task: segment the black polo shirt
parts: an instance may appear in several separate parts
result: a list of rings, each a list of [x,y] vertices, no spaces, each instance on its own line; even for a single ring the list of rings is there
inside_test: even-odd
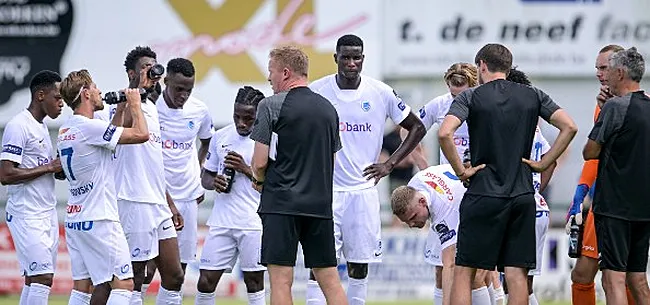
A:
[[[464,91],[455,98],[448,113],[457,117],[462,121],[467,121],[470,141],[471,164],[475,166],[481,164],[486,164],[485,168],[477,172],[470,180],[470,185],[466,193],[476,195],[510,198],[529,193],[534,193],[532,179],[532,172],[529,166],[522,162],[522,158],[529,159],[537,123],[540,116],[548,122],[552,114],[559,108],[548,95],[536,88],[500,79],[498,79]]]
[[[588,138],[602,145],[599,158],[598,173],[594,197],[593,208],[593,213],[631,221],[650,221],[650,206],[646,189],[650,184],[650,99],[641,90],[623,96],[609,99],[602,108],[599,116]]]
[[[259,103],[256,118],[250,138],[257,142],[270,146],[270,158],[258,213],[281,214],[332,219],[332,209],[334,155],[341,147],[338,126],[339,122],[336,110],[328,100],[306,87],[298,87],[285,92],[279,93],[264,99]]]

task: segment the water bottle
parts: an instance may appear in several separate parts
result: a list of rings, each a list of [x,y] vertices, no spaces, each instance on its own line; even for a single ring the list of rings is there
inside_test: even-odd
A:
[[[228,182],[228,184],[224,192],[224,193],[228,193],[231,191],[233,182],[234,180],[235,170],[230,168],[224,168],[223,173],[223,174]]]
[[[576,223],[575,219],[572,219],[572,222],[570,227],[569,242],[569,246],[568,253],[569,257],[573,258],[577,258],[580,256],[581,250],[580,226]]]

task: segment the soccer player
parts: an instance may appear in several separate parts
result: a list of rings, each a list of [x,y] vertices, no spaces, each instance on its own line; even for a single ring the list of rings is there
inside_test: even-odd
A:
[[[523,305],[528,303],[527,275],[528,269],[534,269],[536,264],[534,191],[532,183],[532,171],[541,172],[548,168],[566,148],[578,129],[570,117],[545,94],[538,89],[504,80],[512,66],[512,54],[504,45],[488,44],[478,51],[475,59],[479,72],[479,81],[482,85],[464,91],[456,97],[438,132],[439,141],[444,154],[461,180],[469,182],[469,188],[462,200],[456,264],[452,294],[452,303],[465,305],[471,302],[471,282],[477,269],[493,270],[496,266],[505,270],[510,292],[509,304]],[[529,155],[538,121],[540,116],[560,130],[558,137],[547,154],[538,162],[522,158]],[[466,119],[471,140],[470,147],[473,168],[465,168],[457,154],[453,139],[454,133]]]
[[[213,305],[215,301],[215,290],[221,277],[224,272],[231,272],[238,257],[248,295],[248,304],[253,305],[265,305],[264,276],[264,267],[259,264],[261,247],[262,225],[257,211],[261,195],[252,186],[252,171],[250,167],[255,142],[249,138],[255,120],[258,103],[265,97],[263,93],[251,87],[247,86],[240,89],[235,100],[233,117],[234,123],[220,129],[213,135],[201,179],[204,188],[219,193],[215,199],[211,216],[206,224],[211,228],[203,246],[200,268],[200,276],[197,285],[196,305]],[[235,174],[229,182],[224,173],[225,168],[234,170]],[[230,190],[226,192],[228,183],[232,183]]]
[[[380,205],[376,185],[380,179],[390,173],[395,165],[411,153],[424,136],[426,131],[420,120],[410,111],[410,107],[402,101],[391,87],[379,81],[361,74],[364,60],[363,41],[355,35],[344,35],[338,39],[334,59],[339,71],[316,81],[309,85],[311,89],[328,99],[336,109],[339,117],[339,129],[343,149],[337,153],[334,172],[334,197],[333,204],[337,258],[346,257],[349,278],[347,294],[350,305],[365,304],[367,288],[368,263],[380,262],[382,255]],[[385,124],[387,118],[409,131],[403,143],[384,163],[377,163],[382,145]],[[307,289],[307,304],[318,304],[323,302],[322,295],[311,273]]]
[[[436,267],[436,271],[440,271],[442,287],[440,294],[435,295],[434,304],[439,305],[450,305],[451,289],[455,264],[456,246],[459,218],[459,204],[466,190],[465,186],[453,173],[452,167],[448,164],[432,166],[417,173],[409,182],[407,186],[401,186],[395,189],[391,196],[391,206],[394,214],[410,227],[423,228],[429,219],[431,223],[427,244],[432,246],[425,251],[425,260],[436,255],[441,261],[441,265]],[[489,305],[491,301],[486,286],[481,282],[479,286],[472,288],[472,304],[479,305]]]
[[[584,219],[582,218],[583,206],[583,202],[587,194],[591,194],[592,200],[594,193],[598,167],[598,159],[591,159],[584,162],[580,178],[570,207],[567,216],[567,233],[574,219],[578,225],[583,225],[582,232],[582,242],[580,256],[577,260],[571,273],[572,287],[572,303],[578,305],[596,305],[595,277],[599,269],[598,264],[598,247],[594,223],[592,215],[593,208],[591,206]],[[594,113],[594,123],[598,118],[602,107],[607,99],[614,97],[606,84],[604,74],[609,65],[609,59],[612,54],[625,49],[621,46],[617,45],[607,45],[600,50],[597,56],[595,65],[596,69],[596,76],[601,85],[599,93],[596,98],[596,105]],[[634,300],[628,288],[628,304],[634,304]]]
[[[183,217],[185,226],[178,233],[179,250],[181,263],[184,271],[188,263],[195,260],[197,247],[197,218],[198,204],[204,199],[204,191],[201,186],[200,179],[201,172],[200,165],[205,159],[212,134],[212,121],[207,106],[201,101],[191,96],[195,81],[194,77],[195,71],[192,61],[182,58],[176,58],[168,61],[164,82],[163,101],[156,104],[160,121],[165,172],[165,179],[168,191],[177,208]],[[201,145],[197,152],[195,143],[198,137]]]
[[[132,295],[133,283],[133,276],[128,245],[119,218],[113,177],[112,152],[118,144],[136,144],[146,142],[149,138],[147,127],[140,107],[141,99],[139,92],[135,89],[126,89],[127,107],[133,119],[133,128],[117,127],[103,120],[93,118],[94,112],[104,109],[100,91],[86,69],[70,73],[61,84],[61,93],[66,103],[73,111],[73,115],[60,127],[57,142],[58,149],[69,186],[70,196],[67,203],[66,226],[66,241],[71,260],[72,277],[74,282],[69,304],[74,305],[89,304],[91,297],[91,286],[109,283],[112,289],[107,304],[128,304]]]
[[[47,126],[43,121],[46,116],[55,119],[61,114],[63,102],[59,89],[61,78],[57,73],[45,70],[36,73],[30,82],[31,100],[29,106],[6,124],[2,140],[2,151],[0,155],[0,183],[7,186],[6,222],[11,234],[22,274],[26,277],[19,304],[47,304],[55,269],[59,232],[56,209],[54,174],[61,171],[60,160],[55,157]]]
[[[444,119],[454,98],[461,92],[467,89],[478,85],[478,79],[476,66],[468,63],[456,63],[451,65],[444,75],[444,80],[450,92],[432,99],[419,110],[419,117],[428,131],[434,124],[440,125]],[[461,157],[465,150],[469,148],[469,135],[467,129],[467,124],[463,123],[458,129],[454,135],[454,142],[458,153]],[[419,153],[419,150],[415,150],[412,154],[420,170],[427,168],[428,164],[425,154]],[[448,164],[449,162],[440,150],[439,164]]]
[[[598,239],[599,252],[598,263],[603,273],[602,282],[606,297],[607,304],[624,304],[630,300],[625,291],[626,282],[637,304],[650,304],[650,291],[647,280],[648,250],[650,246],[650,210],[646,202],[645,186],[650,179],[648,157],[650,153],[650,126],[647,119],[650,114],[650,99],[640,88],[639,84],[645,71],[645,62],[642,55],[634,48],[615,52],[609,58],[609,64],[602,75],[609,90],[615,97],[607,100],[591,132],[583,151],[584,160],[599,159],[597,185],[593,202],[592,215]]]
[[[134,275],[134,289],[131,304],[142,304],[141,291],[145,273],[145,265],[148,260],[154,259],[161,276],[161,285],[156,299],[156,304],[179,304],[183,301],[180,292],[184,275],[180,261],[176,230],[183,229],[182,217],[166,190],[160,125],[156,106],[147,98],[141,105],[150,135],[149,140],[143,144],[118,146],[116,152],[117,161],[116,184],[120,219],[129,245]],[[140,85],[140,73],[135,71],[148,70],[156,63],[156,54],[148,47],[137,47],[128,53],[124,64],[128,75],[131,89]],[[116,126],[130,127],[133,121],[129,113],[120,109],[121,103],[112,119]],[[146,89],[152,90],[155,83]]]

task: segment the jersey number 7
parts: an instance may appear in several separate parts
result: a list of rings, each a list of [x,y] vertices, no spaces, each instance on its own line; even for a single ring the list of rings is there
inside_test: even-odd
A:
[[[64,169],[66,176],[66,177],[69,181],[72,180],[76,180],[74,174],[72,173],[72,169],[71,164],[73,152],[74,152],[72,147],[68,147],[70,148],[65,148],[60,151],[62,156],[66,156],[66,158],[65,162],[67,166]]]

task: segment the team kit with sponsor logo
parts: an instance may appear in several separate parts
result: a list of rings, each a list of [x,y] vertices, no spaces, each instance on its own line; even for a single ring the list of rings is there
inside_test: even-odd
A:
[[[23,110],[4,129],[0,159],[4,165],[23,171],[22,178],[9,183],[6,219],[17,253],[21,274],[32,282],[23,288],[21,304],[47,304],[47,281],[54,277],[59,239],[54,191],[55,177],[67,180],[68,195],[64,225],[66,246],[70,256],[73,287],[69,304],[90,304],[90,298],[106,296],[102,304],[142,304],[146,290],[145,274],[159,272],[163,280],[155,304],[182,304],[182,288],[187,265],[197,261],[201,274],[195,304],[215,304],[215,291],[205,282],[218,282],[223,273],[232,273],[238,261],[248,289],[248,303],[254,305],[266,304],[266,290],[253,280],[271,268],[260,262],[264,227],[258,213],[260,201],[264,195],[263,182],[254,178],[251,168],[257,144],[244,129],[255,127],[260,119],[250,114],[244,124],[242,107],[253,106],[255,111],[267,98],[248,103],[235,100],[234,123],[215,130],[207,105],[191,95],[195,67],[186,59],[170,63],[161,91],[154,98],[152,86],[135,104],[133,94],[120,104],[94,108],[92,118],[75,113],[60,126],[54,148],[46,125],[35,116],[36,110]],[[336,259],[347,262],[349,275],[348,304],[366,304],[369,263],[382,263],[383,250],[378,181],[409,155],[431,126],[448,124],[450,109],[466,112],[469,106],[460,104],[456,95],[449,93],[436,97],[416,112],[387,84],[358,72],[355,89],[342,89],[337,74],[327,75],[310,83],[307,88],[328,100],[338,114],[338,131],[342,148],[334,154],[331,213]],[[427,227],[428,233],[422,257],[427,264],[444,269],[450,267],[447,253],[463,241],[463,203],[471,180],[452,165],[459,159],[469,163],[473,160],[468,154],[477,150],[470,138],[473,123],[471,119],[458,122],[448,148],[458,154],[451,158],[441,150],[438,165],[421,168],[406,184],[394,190],[390,201],[395,215],[411,227]],[[549,224],[549,208],[541,193],[546,184],[542,173],[526,169],[529,194],[535,201],[535,227],[536,261],[525,268],[529,277],[541,275],[543,248]],[[379,161],[387,119],[410,133],[401,145],[407,146],[412,133],[422,132],[417,141],[391,164]],[[198,235],[198,207],[207,191],[216,191],[213,210],[206,224],[209,228],[201,253],[197,255]],[[539,163],[552,148],[537,125],[527,144],[524,159]],[[77,87],[79,93],[73,100],[63,93],[66,103],[84,107],[103,102],[93,82]],[[322,288],[309,279],[307,305],[325,304]],[[496,286],[498,279],[480,283],[483,299],[471,292],[475,304],[491,304],[487,286]],[[52,90],[63,92],[74,77],[51,81]],[[155,65],[155,55],[147,55],[150,49],[135,61],[153,60],[141,68],[143,72]],[[174,82],[174,76],[191,79],[192,87],[178,94],[183,81]],[[372,167],[381,172],[376,179],[367,178]],[[161,78],[141,73],[143,77],[162,82]],[[406,205],[398,212],[397,202],[401,200]],[[139,129],[139,140],[129,140]],[[483,171],[496,171],[489,163]],[[268,162],[275,162],[275,156],[271,152]],[[419,212],[409,212],[416,205]],[[478,164],[465,164],[466,169]]]

